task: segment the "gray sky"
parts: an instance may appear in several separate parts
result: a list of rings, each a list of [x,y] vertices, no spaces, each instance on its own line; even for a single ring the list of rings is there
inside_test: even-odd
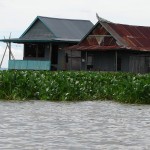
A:
[[[12,38],[18,38],[25,30],[37,16],[43,16],[61,18],[78,19],[82,19],[91,20],[95,24],[97,21],[96,16],[96,12],[102,17],[106,19],[116,23],[129,24],[146,26],[150,26],[150,0],[0,0],[0,39],[4,38],[4,36],[8,37],[11,31],[12,35]],[[14,44],[12,48],[14,54],[17,59],[22,59],[22,46]],[[0,43],[0,62],[5,48],[5,44]],[[3,64],[3,67],[7,67],[8,53]]]

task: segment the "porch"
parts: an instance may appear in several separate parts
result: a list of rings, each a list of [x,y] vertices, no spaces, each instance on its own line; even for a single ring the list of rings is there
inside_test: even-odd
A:
[[[51,61],[47,61],[31,60],[9,60],[8,65],[8,69],[11,70],[51,70]]]

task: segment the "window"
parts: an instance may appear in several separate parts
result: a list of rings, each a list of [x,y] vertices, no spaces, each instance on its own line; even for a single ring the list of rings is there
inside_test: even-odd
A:
[[[36,57],[37,45],[33,44],[26,44],[25,47],[25,57]]]
[[[24,51],[25,57],[45,57],[45,44],[26,44],[25,47],[25,53]]]

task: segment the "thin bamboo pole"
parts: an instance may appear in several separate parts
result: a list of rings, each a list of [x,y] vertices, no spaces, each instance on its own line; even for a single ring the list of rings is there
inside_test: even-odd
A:
[[[2,58],[0,65],[0,69],[1,67],[5,56],[8,46],[7,44]]]
[[[11,43],[10,41],[8,45],[9,51],[9,60],[11,60]]]

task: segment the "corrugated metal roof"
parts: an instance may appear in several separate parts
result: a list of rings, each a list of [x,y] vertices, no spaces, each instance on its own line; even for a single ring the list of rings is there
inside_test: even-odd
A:
[[[108,23],[109,26],[125,40],[128,45],[128,47],[137,47],[137,48],[139,47],[144,49],[149,48],[150,48],[150,27],[138,26],[126,25],[120,24]]]
[[[66,39],[79,39],[81,40],[85,35],[93,26],[93,25],[90,21],[86,20],[80,20],[64,19],[53,18],[43,17],[38,17],[50,30],[57,38]]]
[[[78,43],[93,26],[92,22],[88,20],[82,20],[68,19],[64,19],[54,18],[44,17],[38,16],[18,39],[9,39],[3,40],[5,39],[0,40],[0,41],[7,42],[21,43],[30,42],[71,42]]]
[[[150,27],[142,26],[136,26],[130,25],[118,24],[110,22],[103,21],[99,21],[88,33],[80,42],[76,47],[71,47],[68,49],[77,50],[83,50],[87,51],[100,50],[112,50],[117,49],[115,50],[122,49],[130,50],[143,51],[150,51]],[[115,40],[115,44],[114,41],[111,45],[109,40],[108,40],[104,40],[107,42],[102,45],[101,45],[97,42],[98,43],[93,42],[94,39],[96,40],[96,36],[98,36],[99,35],[106,36],[105,38],[105,39],[108,37],[101,31],[100,25],[112,36],[112,40],[114,38]],[[96,35],[95,37],[94,37],[94,33]],[[92,36],[90,40],[90,38],[91,34]]]
[[[57,41],[58,39],[61,41],[68,39],[68,41],[74,41],[79,42],[87,33],[93,26],[93,25],[90,21],[86,20],[82,20],[64,19],[54,18],[44,17],[38,16],[28,28],[22,35],[20,38],[21,39],[36,39],[41,40],[45,39],[46,40],[50,40],[52,39]]]

